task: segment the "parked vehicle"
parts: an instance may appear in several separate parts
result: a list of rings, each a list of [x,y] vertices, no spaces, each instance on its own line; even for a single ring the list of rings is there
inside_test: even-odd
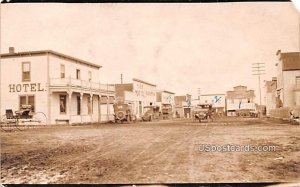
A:
[[[193,115],[195,120],[199,120],[199,122],[204,121],[202,120],[213,121],[212,115],[213,113],[212,105],[210,104],[199,104],[198,106],[194,108]]]
[[[162,105],[162,109],[161,111],[163,120],[164,119],[172,119],[173,117],[172,106],[169,104],[166,104]]]
[[[296,106],[292,108],[290,112],[290,120],[292,124],[296,124],[300,125],[300,107],[298,106]]]
[[[115,123],[121,122],[122,124],[125,121],[129,123],[131,122],[135,122],[137,118],[136,117],[132,112],[132,108],[131,107],[129,104],[122,103],[118,103],[113,105],[114,109],[114,115]]]
[[[159,119],[161,118],[161,114],[159,110],[159,106],[146,106],[145,105],[144,110],[145,111],[142,117],[142,120],[145,121],[151,121],[155,119]]]
[[[1,126],[1,130],[6,131],[11,131],[15,129],[22,130],[39,125],[46,125],[47,123],[47,119],[46,115],[42,112],[33,112],[33,107],[30,105],[21,105],[20,109],[19,111],[15,111],[15,115],[12,109],[7,109],[5,110],[5,114],[1,117],[0,122]]]

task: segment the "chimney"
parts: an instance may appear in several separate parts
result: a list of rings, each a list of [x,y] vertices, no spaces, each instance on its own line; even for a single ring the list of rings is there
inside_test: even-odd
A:
[[[13,47],[9,47],[9,52],[10,54],[14,54],[15,52],[15,48]]]

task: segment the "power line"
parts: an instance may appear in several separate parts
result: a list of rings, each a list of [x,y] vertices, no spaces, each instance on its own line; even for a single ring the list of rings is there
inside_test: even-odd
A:
[[[262,113],[261,108],[261,93],[260,76],[264,74],[265,74],[265,63],[252,63],[252,75],[258,76],[259,86],[259,94],[260,104],[259,108],[260,118]]]

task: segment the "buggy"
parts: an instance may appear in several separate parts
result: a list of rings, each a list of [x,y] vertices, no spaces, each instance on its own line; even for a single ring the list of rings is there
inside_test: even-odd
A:
[[[46,115],[42,112],[33,112],[33,109],[31,105],[21,105],[20,109],[19,111],[15,111],[15,115],[12,109],[6,109],[6,113],[1,119],[1,129],[5,131],[10,131],[14,129],[15,128],[19,130],[24,130],[30,126],[39,125],[46,125],[47,121],[47,119]]]

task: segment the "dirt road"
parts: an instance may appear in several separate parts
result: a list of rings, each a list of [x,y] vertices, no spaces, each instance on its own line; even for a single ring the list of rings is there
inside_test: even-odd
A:
[[[1,183],[143,183],[220,182],[285,182],[300,181],[300,126],[286,124],[268,120],[227,118],[209,124],[190,121],[170,121],[116,125],[112,124],[108,125],[66,126],[32,129],[21,132],[1,133]],[[275,146],[277,150],[260,152],[246,151],[204,151],[199,148],[204,144],[222,146],[228,145]]]

